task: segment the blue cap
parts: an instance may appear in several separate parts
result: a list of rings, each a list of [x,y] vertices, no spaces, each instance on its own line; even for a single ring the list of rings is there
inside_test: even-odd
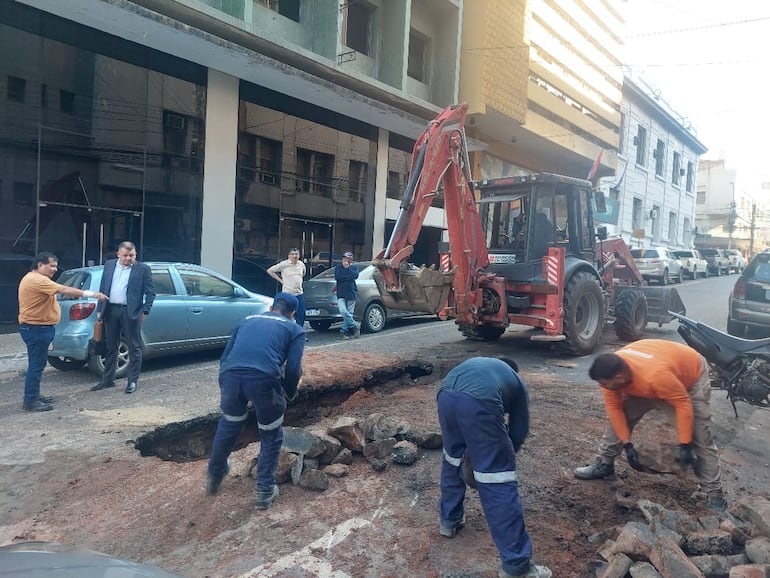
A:
[[[274,297],[273,307],[276,307],[277,304],[282,301],[285,303],[285,308],[287,312],[295,312],[298,306],[298,302],[297,298],[293,295],[289,293],[285,292],[278,292]]]

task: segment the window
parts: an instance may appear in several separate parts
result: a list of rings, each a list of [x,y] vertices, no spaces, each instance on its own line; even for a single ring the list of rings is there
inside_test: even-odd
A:
[[[75,94],[72,92],[66,90],[60,89],[60,111],[65,114],[74,114],[75,110]]]
[[[672,180],[672,184],[678,186],[680,185],[681,177],[681,155],[677,152],[673,152],[673,163]]]
[[[635,230],[643,228],[642,221],[642,201],[638,198],[633,198],[632,221],[632,229]]]
[[[407,72],[408,76],[423,83],[428,83],[428,76],[427,72],[429,57],[429,39],[413,29],[410,29],[409,39],[408,62]]]
[[[170,274],[168,269],[160,269],[152,268],[152,275],[153,283],[156,294],[161,295],[176,295],[176,291]]]
[[[656,148],[654,152],[655,160],[655,172],[656,176],[663,177],[664,173],[665,163],[665,145],[664,140],[658,139]]]
[[[652,236],[654,242],[659,242],[660,236],[660,229],[661,211],[659,206],[654,205],[652,210],[650,216],[652,223],[651,227],[652,229]]]
[[[344,15],[345,22],[343,28],[345,32],[344,44],[350,48],[365,55],[371,55],[371,45],[372,25],[375,8],[371,5],[362,0],[355,2],[347,2]]]
[[[26,80],[18,77],[8,76],[7,83],[7,99],[14,102],[23,103],[25,102],[26,85]]]
[[[299,12],[300,4],[300,0],[258,0],[258,3],[279,14],[296,22],[300,22]]]
[[[201,271],[179,269],[178,271],[188,295],[193,296],[224,297],[234,297],[234,287],[228,283],[218,278]]]
[[[366,195],[368,186],[368,163],[359,161],[351,160],[349,164],[349,199],[360,203]]]
[[[332,192],[331,181],[333,176],[334,168],[334,156],[327,154],[300,148],[297,148],[297,189],[307,192],[318,193],[327,197],[332,197]]]
[[[703,190],[702,191],[698,191],[696,195],[696,204],[705,204],[706,202],[706,192],[707,191]]]
[[[250,182],[258,180],[265,185],[279,186],[282,163],[282,143],[245,132],[240,134],[238,149],[238,178]]]
[[[636,164],[643,167],[646,166],[646,158],[647,136],[647,129],[639,124],[638,129],[637,137],[635,139],[635,143],[637,147],[636,158]]]
[[[625,153],[626,121],[626,117],[625,113],[621,112],[620,116],[620,120],[619,141],[618,151],[621,155]]]
[[[388,176],[386,194],[387,198],[396,199],[400,200],[403,195],[403,185],[402,174],[396,171],[389,171]]]
[[[692,193],[694,189],[694,168],[692,162],[687,162],[687,168],[686,179],[687,177],[686,186],[686,192]]]
[[[678,238],[677,215],[672,212],[669,215],[668,231],[669,233],[669,244],[674,245],[678,244]]]

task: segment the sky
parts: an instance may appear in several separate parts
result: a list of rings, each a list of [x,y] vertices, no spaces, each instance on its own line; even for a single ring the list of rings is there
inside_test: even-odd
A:
[[[770,196],[770,190],[761,191],[761,183],[770,181],[770,3],[763,0],[624,0],[622,4],[626,20],[625,62],[661,91],[659,95],[696,128],[698,138],[709,150],[701,158],[712,159],[724,158],[728,169],[735,169],[739,187],[747,193],[758,198]]]

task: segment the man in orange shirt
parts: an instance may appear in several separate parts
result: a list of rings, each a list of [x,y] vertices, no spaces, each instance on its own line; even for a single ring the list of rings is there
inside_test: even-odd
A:
[[[102,293],[67,286],[56,283],[52,279],[58,269],[58,258],[51,253],[41,252],[34,260],[32,270],[23,277],[18,288],[20,334],[27,347],[28,367],[26,375],[22,410],[27,411],[49,411],[53,409],[52,398],[40,395],[40,383],[47,359],[48,348],[55,336],[55,326],[60,321],[61,309],[55,295],[60,294],[80,298],[95,298],[102,301],[108,298]]]
[[[575,469],[575,477],[586,480],[607,478],[614,475],[614,460],[623,448],[630,466],[640,470],[639,457],[631,441],[631,430],[648,411],[657,408],[670,415],[674,413],[679,441],[679,461],[683,466],[692,465],[704,491],[708,496],[709,508],[723,511],[727,506],[722,494],[720,465],[717,448],[711,432],[710,383],[707,365],[701,355],[689,347],[672,341],[648,339],[634,342],[611,354],[602,354],[596,357],[589,371],[590,377],[600,383],[609,420],[601,441],[598,456],[592,465]]]

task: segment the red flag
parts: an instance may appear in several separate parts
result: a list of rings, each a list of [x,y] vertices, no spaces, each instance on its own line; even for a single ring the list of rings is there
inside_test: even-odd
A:
[[[600,149],[599,153],[592,166],[586,179],[592,182],[598,171],[603,153],[603,149]]]

